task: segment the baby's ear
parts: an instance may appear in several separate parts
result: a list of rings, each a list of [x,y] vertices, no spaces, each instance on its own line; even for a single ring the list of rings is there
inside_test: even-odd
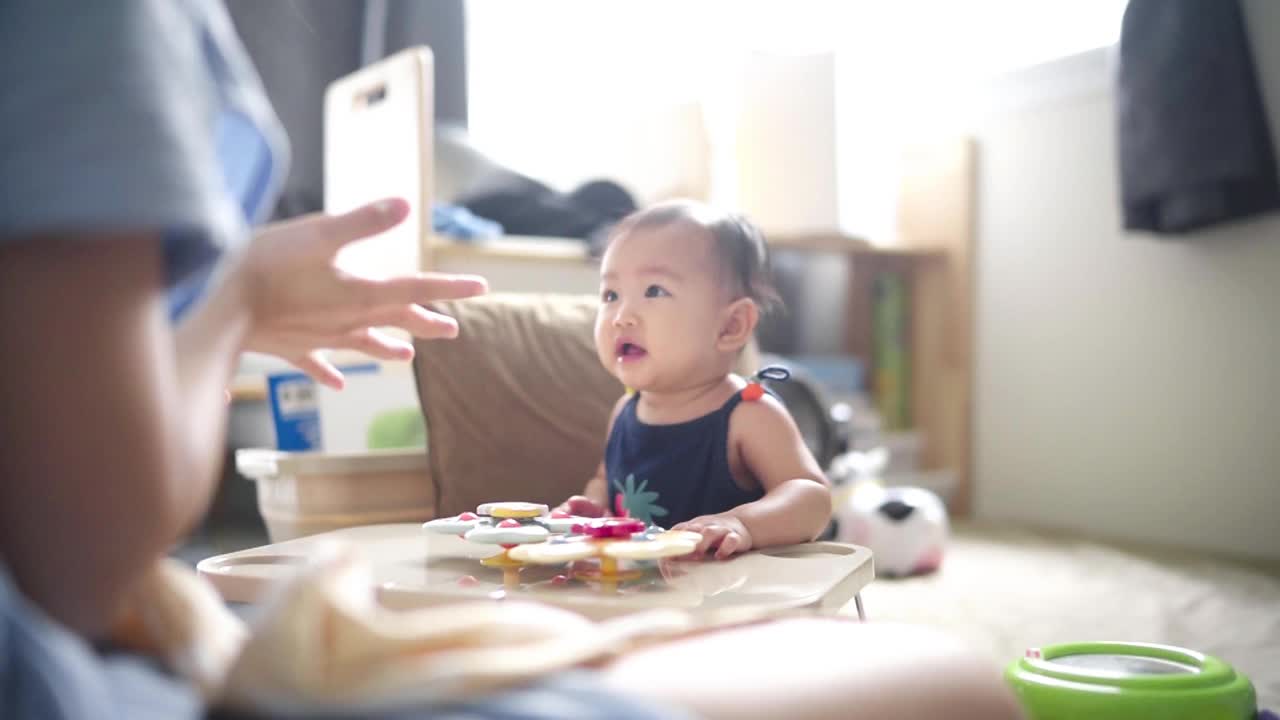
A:
[[[743,297],[730,303],[725,309],[717,342],[717,348],[724,352],[736,352],[742,349],[750,340],[755,330],[759,320],[759,311],[753,299]]]

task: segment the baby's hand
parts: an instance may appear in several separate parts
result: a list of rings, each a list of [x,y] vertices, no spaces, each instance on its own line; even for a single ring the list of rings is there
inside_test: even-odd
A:
[[[605,515],[603,507],[591,499],[581,495],[576,495],[571,497],[555,509],[572,515],[584,517],[601,517]]]
[[[702,540],[698,545],[693,554],[705,554],[715,549],[715,559],[722,560],[727,559],[736,553],[746,552],[752,548],[753,542],[750,532],[738,518],[727,514],[701,516],[676,525],[671,530],[686,530],[702,534]]]

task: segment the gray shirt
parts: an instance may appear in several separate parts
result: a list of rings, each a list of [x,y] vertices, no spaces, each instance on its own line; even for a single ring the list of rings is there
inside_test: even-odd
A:
[[[285,173],[287,150],[285,138],[221,3],[190,0],[6,0],[0,4],[0,242],[45,232],[74,231],[153,230],[164,234],[166,264],[177,311],[198,296],[220,253],[246,241],[249,225],[269,209]]]

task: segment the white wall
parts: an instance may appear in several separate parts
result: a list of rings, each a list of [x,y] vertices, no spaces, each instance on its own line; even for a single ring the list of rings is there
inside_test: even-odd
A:
[[[1172,241],[1121,231],[1109,52],[1099,51],[1024,72],[994,88],[976,128],[980,146],[976,316],[975,463],[977,514],[1124,538],[1257,556],[1280,557],[1280,215],[1275,214]],[[1274,122],[1273,136],[1280,141],[1280,3],[1249,4],[1253,28],[1267,27],[1271,48],[1255,33],[1254,44]]]

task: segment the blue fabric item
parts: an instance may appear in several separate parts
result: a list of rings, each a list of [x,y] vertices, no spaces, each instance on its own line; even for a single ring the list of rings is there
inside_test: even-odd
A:
[[[502,236],[504,232],[502,224],[477,216],[466,208],[461,206],[438,203],[432,207],[432,219],[434,232],[460,240],[470,241],[488,239]]]
[[[231,197],[238,198],[242,215],[248,220],[263,216],[269,207],[275,164],[274,153],[265,133],[243,112],[230,107],[221,111],[217,122],[215,140],[216,152],[227,190]],[[213,264],[207,261],[200,270],[183,279],[177,280],[170,290],[170,316],[177,320],[202,296],[213,273]],[[181,231],[171,231],[166,234],[165,241],[170,256],[180,255],[182,248],[192,244]]]
[[[652,425],[642,422],[637,415],[638,392],[629,399],[615,421],[606,445],[605,459],[610,509],[617,512],[621,505],[631,517],[664,527],[669,527],[702,515],[720,513],[764,496],[762,491],[748,492],[733,482],[728,459],[728,434],[730,415],[743,399],[738,391],[720,408],[704,416],[685,422],[667,425]]]
[[[128,718],[137,720],[199,718],[203,714],[202,705],[194,689],[162,673],[141,659],[125,655],[101,656],[83,639],[54,622],[25,599],[11,583],[6,568],[0,564],[0,715],[8,719],[69,720],[83,718]]]
[[[162,234],[167,276],[174,309],[187,307],[206,282],[220,255],[247,241],[249,222],[262,219],[285,173],[288,144],[221,4],[194,0],[132,0],[108,3],[84,3],[77,0],[8,0],[0,4],[0,113],[0,242],[43,234],[150,230]]]

